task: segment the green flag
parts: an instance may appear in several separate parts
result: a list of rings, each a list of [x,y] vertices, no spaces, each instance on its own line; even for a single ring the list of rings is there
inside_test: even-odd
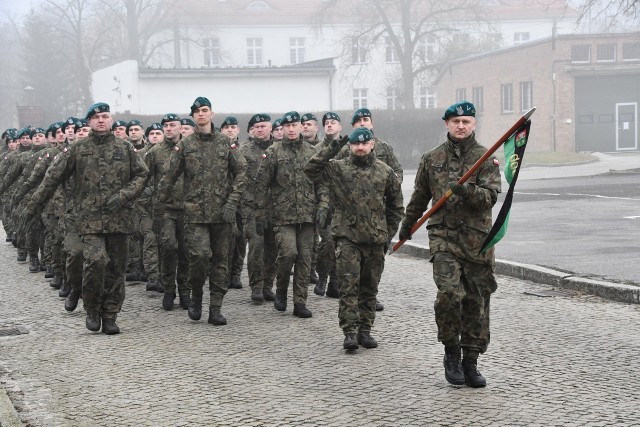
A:
[[[480,250],[480,253],[484,253],[504,237],[508,226],[509,214],[512,202],[513,194],[529,135],[531,121],[528,120],[513,134],[508,139],[504,146],[505,159],[506,161],[504,172],[506,180],[510,185],[501,209],[494,224]]]

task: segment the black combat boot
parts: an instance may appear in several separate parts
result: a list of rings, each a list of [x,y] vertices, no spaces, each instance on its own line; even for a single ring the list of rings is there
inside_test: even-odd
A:
[[[359,334],[358,335],[358,343],[367,349],[376,348],[378,345],[377,341],[370,335],[370,331],[366,330],[361,330]]]
[[[63,277],[61,273],[57,273],[53,276],[55,277],[49,283],[51,287],[55,289],[59,289],[62,287],[63,281]]]
[[[106,334],[107,335],[115,335],[120,333],[120,329],[116,323],[116,322],[115,318],[105,318],[103,319],[102,320],[102,333]]]
[[[486,380],[477,369],[477,359],[464,358],[462,361],[462,367],[464,374],[464,383],[471,387],[477,388],[486,386]]]
[[[77,308],[78,302],[81,296],[81,291],[79,291],[71,290],[71,291],[65,301],[65,302],[64,306],[66,311],[72,312]]]
[[[29,272],[34,273],[36,273],[40,271],[40,264],[37,255],[30,255],[30,259]]]
[[[311,318],[312,316],[312,312],[308,309],[306,308],[305,304],[301,303],[294,303],[293,315],[294,315],[300,318]]]
[[[332,298],[339,298],[339,289],[338,282],[337,278],[333,277],[330,277],[329,283],[326,292],[326,296]]]
[[[157,291],[157,284],[158,284],[157,280],[148,280],[146,284],[146,291]]]
[[[164,287],[160,279],[157,279],[155,280],[156,284],[156,291],[159,293],[164,293]]]
[[[48,265],[46,268],[44,276],[46,279],[53,278],[55,274],[52,266]]]
[[[345,337],[343,344],[343,348],[346,350],[356,350],[359,348],[357,335],[353,333],[349,333],[351,334],[346,334]]]
[[[61,287],[58,294],[60,298],[65,298],[70,294],[71,290],[71,285],[69,282],[65,281]]]
[[[99,313],[95,311],[91,312],[87,312],[86,319],[86,327],[91,331],[96,332],[100,330],[101,322],[101,318],[100,313]]]
[[[165,292],[163,298],[162,304],[162,308],[167,311],[168,311],[172,310],[174,306],[174,302],[176,295],[175,293]]]
[[[274,302],[274,307],[279,311],[285,311],[287,306],[287,289],[276,289],[276,292]]]
[[[315,270],[311,270],[310,275],[310,283],[317,284],[319,280],[319,278],[317,273]]]
[[[314,292],[315,294],[323,297],[326,291],[327,277],[319,277],[318,281],[314,288]]]
[[[208,323],[215,325],[226,325],[227,321],[225,317],[221,314],[220,310],[220,306],[211,306],[209,312],[209,313]]]
[[[201,319],[202,309],[202,297],[196,297],[194,296],[191,300],[188,309],[188,315],[190,319],[195,320],[199,320]]]
[[[376,300],[376,307],[375,305],[376,311],[383,311],[384,309],[384,304],[378,300]]]
[[[272,290],[271,288],[263,288],[262,293],[263,291],[263,296],[265,301],[274,301],[275,299],[275,295]]]
[[[229,289],[242,289],[243,285],[242,284],[239,276],[232,276],[228,286]]]
[[[189,306],[191,301],[190,294],[189,292],[182,292],[184,293],[179,293],[179,303],[182,308],[182,309],[186,310]]]
[[[465,384],[465,375],[463,375],[460,352],[460,347],[456,345],[452,346],[445,346],[445,353],[443,361],[445,369],[445,378],[450,384],[457,385],[461,385]]]
[[[8,242],[12,242],[13,238],[12,235],[14,234],[10,233],[6,235],[6,237],[5,241]]]
[[[264,302],[265,298],[264,297],[262,288],[255,287],[253,288],[252,289],[251,296],[251,300],[255,302]]]

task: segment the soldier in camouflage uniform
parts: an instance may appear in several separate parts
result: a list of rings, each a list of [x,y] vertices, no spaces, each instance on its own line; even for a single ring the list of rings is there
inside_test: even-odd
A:
[[[391,239],[395,234],[403,214],[403,202],[400,184],[391,168],[377,159],[374,150],[373,133],[367,128],[356,128],[348,138],[326,140],[327,144],[305,164],[305,172],[310,179],[318,179],[330,188],[331,199],[335,209],[332,226],[332,233],[336,243],[336,254],[338,274],[340,279],[339,324],[345,335],[343,347],[348,350],[357,349],[359,344],[366,348],[377,348],[377,343],[370,333],[375,317],[376,297],[384,263],[384,254]],[[348,140],[351,156],[338,161],[331,161]]]
[[[192,119],[188,118],[182,118],[180,121],[180,132],[182,137],[185,138],[190,135],[194,133],[195,127],[196,126]]]
[[[154,213],[154,227],[159,230],[164,221],[164,206],[178,178],[184,176],[184,191],[185,233],[189,262],[188,281],[192,291],[188,314],[192,320],[200,320],[202,312],[203,287],[208,274],[210,295],[209,316],[208,322],[215,325],[225,325],[227,321],[220,311],[223,298],[228,289],[229,271],[229,249],[232,244],[233,234],[232,230],[241,196],[247,184],[246,162],[230,139],[215,130],[212,123],[213,114],[210,101],[203,97],[198,97],[191,106],[191,113],[197,125],[196,133],[179,141],[174,148],[169,159],[169,163],[157,188],[158,197]]]
[[[116,137],[119,138],[127,140],[128,138],[127,131],[128,123],[125,121],[121,120],[117,120],[113,122],[112,129],[113,132]]]
[[[448,132],[446,142],[423,155],[416,175],[414,189],[399,235],[400,239],[410,239],[410,230],[426,209],[430,201],[437,201],[450,190],[454,193],[442,207],[431,216],[427,226],[434,280],[438,289],[435,305],[435,315],[438,328],[438,339],[445,347],[444,365],[446,380],[453,384],[481,387],[486,385],[485,379],[477,370],[477,356],[485,352],[489,343],[489,314],[490,296],[498,287],[493,273],[495,264],[493,247],[480,255],[479,250],[492,226],[492,209],[501,190],[500,174],[497,159],[490,158],[463,184],[456,183],[487,150],[475,140],[475,108],[471,103],[464,101],[448,107],[443,116]],[[460,361],[461,346],[464,360]]]
[[[74,199],[78,230],[82,238],[84,262],[83,271],[83,301],[86,314],[86,327],[92,331],[99,331],[102,323],[102,332],[109,335],[119,333],[120,329],[116,323],[116,316],[120,312],[125,296],[124,276],[128,249],[128,234],[132,232],[132,202],[143,190],[148,170],[129,142],[115,137],[111,131],[112,120],[108,104],[98,102],[89,108],[86,117],[92,130],[88,137],[72,145],[56,159],[47,172],[45,178],[32,197],[25,211],[26,221],[32,220],[44,204],[53,194],[58,185],[75,175]]]
[[[272,122],[272,129],[271,134],[274,141],[275,142],[281,141],[283,138],[284,132],[282,124],[282,120],[283,119],[279,118]]]
[[[17,130],[9,129],[7,132],[7,141],[8,151],[4,153],[2,163],[0,163],[0,187],[4,181],[4,178],[8,171],[16,160],[19,154],[18,148],[19,144],[17,138]],[[6,239],[7,242],[13,242],[15,235],[15,227],[10,218],[11,207],[9,194],[5,192],[1,194],[2,208],[2,218],[3,226],[7,236]]]
[[[273,203],[272,220],[278,251],[276,262],[276,292],[274,307],[279,311],[285,311],[291,270],[294,266],[293,293],[294,315],[303,318],[312,317],[312,312],[306,308],[312,252],[317,199],[319,192],[315,182],[304,175],[303,167],[306,162],[316,151],[315,147],[303,141],[300,134],[301,130],[300,115],[293,111],[285,114],[282,118],[284,138],[281,142],[277,142],[267,149],[255,190],[256,218],[256,234],[264,235],[265,220],[269,194]],[[328,201],[325,194],[321,207],[328,208]]]
[[[156,233],[158,240],[159,266],[159,279],[164,291],[162,306],[164,310],[173,310],[176,293],[176,280],[180,306],[185,310],[189,307],[191,290],[187,281],[188,265],[184,231],[183,180],[183,176],[180,176],[173,187],[173,193],[166,199],[164,212],[164,220],[160,228]],[[149,170],[149,179],[153,192],[154,204],[158,197],[157,187],[164,174],[169,157],[181,137],[180,128],[180,117],[174,114],[166,114],[161,120],[164,136],[163,141],[150,148],[145,155],[145,162]]]
[[[242,196],[241,211],[243,215],[244,231],[248,245],[247,267],[249,276],[249,284],[251,288],[251,299],[256,302],[265,301],[274,301],[275,296],[272,290],[275,273],[275,266],[277,249],[273,229],[269,224],[271,223],[269,214],[272,209],[270,196],[267,197],[267,207],[264,220],[266,225],[261,236],[256,233],[256,226],[254,206],[255,193],[266,150],[272,145],[270,116],[266,114],[256,114],[249,120],[249,126],[253,128],[254,137],[240,148],[241,153],[247,161],[248,171],[248,184]]]

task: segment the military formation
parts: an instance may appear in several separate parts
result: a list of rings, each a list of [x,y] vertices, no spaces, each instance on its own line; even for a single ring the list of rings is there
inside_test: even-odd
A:
[[[7,129],[2,135],[6,145],[0,161],[0,190],[3,225],[9,242],[17,249],[17,263],[27,263],[30,273],[43,273],[71,313],[83,299],[87,329],[109,335],[121,333],[116,321],[125,300],[125,281],[144,281],[147,291],[163,293],[162,308],[168,311],[180,306],[194,322],[201,319],[205,300],[209,324],[226,325],[222,302],[229,289],[242,289],[241,273],[246,264],[251,299],[256,305],[271,301],[277,311],[286,311],[291,300],[293,315],[303,319],[314,316],[307,301],[310,284],[315,294],[338,299],[338,323],[344,334],[343,348],[348,351],[379,346],[371,334],[377,312],[385,308],[376,296],[390,242],[400,228],[400,239],[411,239],[411,228],[433,200],[450,190],[456,195],[430,221],[428,227],[438,295],[435,305],[439,339],[445,347],[445,378],[451,383],[481,387],[487,383],[477,369],[477,358],[489,345],[489,296],[496,290],[493,251],[480,255],[474,252],[491,226],[491,211],[501,187],[497,161],[491,157],[468,183],[460,185],[456,182],[486,150],[475,141],[475,108],[465,101],[446,109],[447,141],[423,157],[416,177],[415,190],[405,215],[401,186],[404,172],[390,145],[375,136],[372,112],[364,107],[354,112],[350,122],[352,129],[344,133],[340,115],[328,111],[320,120],[313,114],[290,111],[275,119],[264,113],[253,114],[247,125],[248,141],[239,142],[239,121],[231,115],[216,129],[211,101],[200,96],[192,103],[188,118],[170,112],[146,128],[139,120],[113,120],[108,103],[92,104],[83,118],[69,118],[44,128]],[[209,299],[203,291],[208,282]]]

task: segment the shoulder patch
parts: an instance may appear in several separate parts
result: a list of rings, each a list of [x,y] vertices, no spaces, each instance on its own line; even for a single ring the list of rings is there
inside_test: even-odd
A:
[[[497,166],[499,166],[500,163],[498,159],[496,158],[493,159],[493,164]]]
[[[177,145],[173,147],[173,150],[177,152],[181,150],[180,149]]]
[[[64,153],[68,152],[68,148],[66,147],[65,147],[63,148],[63,152],[66,152]]]
[[[46,154],[47,159],[48,158],[50,157],[50,153],[48,151]]]
[[[41,156],[40,156],[38,157],[38,161],[40,161],[44,158]]]
[[[263,158],[261,159],[266,159],[267,157],[266,153],[263,153],[261,157]]]
[[[230,147],[233,149],[236,149],[237,148],[237,144],[236,143],[232,143]]]
[[[53,160],[55,160],[59,157],[58,156],[59,155],[54,156]]]

